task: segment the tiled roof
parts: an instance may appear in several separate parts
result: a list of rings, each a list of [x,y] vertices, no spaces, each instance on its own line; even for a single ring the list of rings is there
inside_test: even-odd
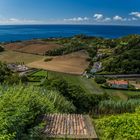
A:
[[[122,85],[128,85],[128,82],[123,80],[118,80],[120,81],[116,80],[111,80],[107,82],[111,84]]]
[[[68,138],[78,138],[89,139],[87,138],[93,139],[97,139],[97,136],[90,120],[89,116],[76,114],[49,114],[51,115],[46,115],[44,119],[45,119],[47,125],[46,126],[44,133],[46,136],[47,137],[63,138],[67,137]]]

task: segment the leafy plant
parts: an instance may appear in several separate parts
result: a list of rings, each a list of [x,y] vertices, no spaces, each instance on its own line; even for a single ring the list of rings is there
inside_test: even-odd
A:
[[[140,114],[138,113],[129,114],[127,113],[128,114],[118,115],[114,116],[104,117],[100,119],[96,122],[98,130],[102,140],[124,140],[122,139],[129,140],[139,140],[140,138]]]

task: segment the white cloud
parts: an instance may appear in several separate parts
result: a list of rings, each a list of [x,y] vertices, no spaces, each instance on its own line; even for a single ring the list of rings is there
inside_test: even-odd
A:
[[[10,18],[6,19],[7,18],[0,18],[0,24],[38,24],[44,22],[40,20],[24,19]]]
[[[94,20],[98,21],[102,20],[104,16],[101,14],[96,14],[98,13],[94,14],[93,18],[94,16]]]
[[[130,15],[140,18],[140,12],[132,12],[128,15]]]
[[[123,18],[120,16],[117,15],[113,17],[113,20],[118,21],[123,21]]]
[[[64,21],[68,21],[77,22],[88,21],[90,19],[87,17],[73,17],[75,18],[64,19]]]
[[[94,14],[93,19],[94,21],[99,22],[108,22],[112,20],[110,17],[106,17],[102,14],[96,14],[98,13]]]
[[[10,18],[9,21],[14,22],[19,22],[21,20],[14,18]]]

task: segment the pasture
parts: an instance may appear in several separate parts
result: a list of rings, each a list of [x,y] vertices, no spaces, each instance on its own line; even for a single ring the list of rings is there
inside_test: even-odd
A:
[[[24,62],[26,64],[31,63],[35,61],[41,60],[45,57],[37,55],[30,54],[24,53],[23,53],[12,51],[8,50],[10,51],[5,51],[0,53],[0,61],[9,63]]]

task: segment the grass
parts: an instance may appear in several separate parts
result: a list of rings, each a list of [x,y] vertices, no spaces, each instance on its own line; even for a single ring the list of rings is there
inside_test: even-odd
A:
[[[60,77],[64,79],[70,83],[74,85],[78,85],[82,87],[85,91],[86,93],[97,94],[101,94],[105,93],[109,94],[112,99],[117,100],[128,100],[129,96],[132,95],[136,95],[140,94],[140,92],[134,91],[119,90],[109,89],[103,89],[93,80],[95,79],[88,79],[84,77],[80,76],[73,75],[67,74],[56,72],[40,70],[35,73],[31,74],[31,76],[40,77],[46,77],[48,74],[48,78]]]
[[[61,73],[49,71],[48,74],[48,78],[59,77],[63,78],[64,79],[70,83],[74,85],[76,85],[80,86],[84,89],[86,93],[99,94],[103,94],[103,90],[99,87],[99,85],[95,83],[93,79],[88,79],[84,77],[80,76],[73,75]],[[33,76],[44,77],[42,76],[46,77],[47,76],[47,72],[43,70],[41,70],[37,72],[32,75]]]
[[[36,61],[41,60],[45,57],[37,55],[30,54],[24,53],[23,53],[12,51],[3,51],[5,52],[1,52],[0,55],[0,61],[9,63],[24,62],[26,64]]]
[[[140,92],[136,91],[132,91],[122,90],[108,89],[104,89],[106,93],[107,93],[114,99],[128,100],[128,97],[131,95],[138,95],[139,94],[140,96]]]

